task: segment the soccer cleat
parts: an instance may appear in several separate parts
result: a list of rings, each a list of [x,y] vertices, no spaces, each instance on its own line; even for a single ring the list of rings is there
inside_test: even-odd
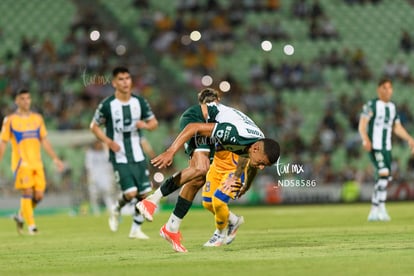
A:
[[[208,247],[218,247],[223,245],[224,244],[225,244],[226,239],[225,235],[221,235],[217,233],[214,233],[210,240],[206,242],[203,246]]]
[[[149,239],[149,237],[143,232],[141,231],[143,230],[138,229],[134,229],[133,231],[132,228],[129,234],[129,238],[134,239]]]
[[[18,214],[14,215],[12,217],[16,224],[16,227],[17,231],[19,234],[23,234],[24,221],[22,217]]]
[[[144,217],[147,220],[151,222],[153,221],[153,215],[157,207],[157,205],[149,200],[143,199],[136,204],[136,207],[139,211]]]
[[[166,240],[172,244],[172,248],[177,252],[183,253],[188,252],[186,248],[181,244],[181,238],[182,240],[181,234],[180,232],[176,233],[169,232],[166,228],[166,225],[162,225],[164,226],[160,229],[160,235]]]
[[[239,228],[244,222],[244,218],[243,216],[239,216],[235,224],[230,224],[229,222],[227,236],[225,242],[225,244],[229,244],[233,242],[236,236],[237,232]]]
[[[372,208],[368,216],[368,221],[378,221],[380,220],[379,215],[378,208]]]
[[[118,231],[120,216],[120,211],[118,207],[114,207],[114,210],[112,211],[108,220],[109,227],[112,232],[116,232]]]
[[[29,235],[37,235],[39,233],[37,228],[35,227],[29,227],[28,231]]]
[[[382,209],[380,209],[378,213],[378,220],[383,221],[390,221],[391,219],[391,218],[387,212],[388,211],[384,208]]]

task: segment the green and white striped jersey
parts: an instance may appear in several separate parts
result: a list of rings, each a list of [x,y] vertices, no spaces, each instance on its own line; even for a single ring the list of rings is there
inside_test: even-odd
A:
[[[243,156],[247,156],[246,148],[261,139],[265,138],[265,136],[259,127],[247,115],[240,111],[231,107],[221,104],[214,105],[210,103],[206,105],[211,108],[215,106],[218,112],[215,115],[215,119],[218,123],[213,130],[212,135],[221,145],[217,148],[221,147],[226,150],[230,151]]]
[[[110,150],[110,161],[117,164],[122,163],[130,163],[143,161],[145,158],[140,142],[140,136],[139,129],[137,129],[136,124],[139,120],[147,120],[153,118],[154,115],[148,102],[143,97],[135,95],[132,95],[128,102],[121,102],[113,95],[112,95],[101,102],[95,112],[94,119],[96,123],[105,127],[106,135],[122,147],[120,151],[115,153]]]
[[[393,127],[395,123],[400,122],[399,116],[396,110],[395,104],[391,102],[383,102],[377,98],[367,102],[363,107],[363,112],[362,110],[361,116],[365,116],[369,119],[368,128],[368,135],[370,139],[374,150],[391,150],[392,146],[391,140]]]
[[[192,140],[188,141],[185,146],[187,152],[191,152],[196,148],[209,148],[209,145],[216,145],[217,150],[227,150],[243,156],[247,155],[246,148],[261,139],[265,138],[263,133],[253,121],[253,120],[239,110],[233,108],[216,102],[207,103],[207,118],[204,118],[200,105],[195,105],[187,109],[180,118],[180,128],[181,130],[190,123],[202,123],[200,122],[216,123],[211,136],[208,140],[195,134]]]

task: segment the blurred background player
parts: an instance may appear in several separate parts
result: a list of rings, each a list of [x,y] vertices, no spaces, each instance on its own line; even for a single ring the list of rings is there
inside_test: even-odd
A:
[[[113,166],[115,174],[115,179],[120,186],[122,193],[109,220],[109,226],[112,231],[118,231],[119,216],[121,208],[134,199],[140,200],[146,197],[148,193],[152,191],[147,163],[140,141],[140,129],[155,130],[158,126],[158,121],[153,113],[149,104],[143,97],[136,95],[132,95],[132,83],[131,76],[128,69],[124,67],[117,67],[113,70],[112,77],[113,75],[112,84],[115,89],[114,95],[107,98],[100,103],[96,111],[90,127],[95,136],[106,144],[110,150],[110,160]],[[147,239],[148,237],[142,232],[141,227],[144,219],[137,209],[135,213],[129,236],[130,238]],[[106,133],[100,128],[101,124],[105,127]]]
[[[109,155],[102,142],[97,139],[87,150],[85,154],[85,166],[87,177],[89,195],[89,199],[91,210],[94,215],[100,215],[100,201],[103,201],[106,209],[109,214],[112,215],[113,207],[115,203],[114,196],[114,182],[113,169],[112,165],[109,161]]]
[[[13,113],[5,118],[2,127],[0,149],[0,162],[3,158],[7,143],[10,141],[12,145],[12,152],[11,165],[15,180],[15,188],[21,192],[20,209],[18,213],[13,219],[16,221],[18,233],[22,233],[25,221],[28,227],[29,234],[36,234],[38,231],[34,217],[34,210],[37,205],[43,198],[46,187],[46,183],[43,164],[41,154],[41,145],[45,149],[46,153],[50,156],[60,172],[65,168],[63,162],[59,159],[50,143],[47,139],[47,130],[43,118],[40,114],[31,111],[31,98],[28,90],[23,89],[17,92],[15,99],[15,103],[18,109]]]
[[[393,132],[402,139],[408,142],[409,146],[414,154],[414,139],[408,133],[402,125],[394,103],[391,100],[393,89],[391,79],[383,78],[378,82],[377,89],[377,93],[378,97],[367,102],[363,107],[359,123],[359,132],[362,139],[362,144],[365,150],[369,152],[369,156],[375,168],[375,174],[376,182],[371,202],[372,204],[370,212],[368,216],[368,221],[388,221],[391,219],[386,209],[385,204],[387,197],[387,187],[388,183],[391,179],[391,153],[392,143],[391,138]]]

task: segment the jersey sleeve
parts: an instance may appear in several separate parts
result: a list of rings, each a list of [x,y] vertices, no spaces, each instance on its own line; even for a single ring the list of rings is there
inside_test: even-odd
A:
[[[155,116],[147,100],[142,97],[139,97],[139,100],[142,112],[142,119],[144,120],[148,120],[154,117]]]
[[[98,106],[96,110],[95,111],[94,115],[93,120],[96,124],[101,125],[105,123],[106,122],[107,114],[104,104],[101,102]]]
[[[360,117],[365,117],[369,119],[373,116],[373,109],[372,105],[373,103],[374,102],[371,101],[367,102],[367,103],[363,105],[362,111],[360,115],[362,116]]]
[[[394,123],[393,121],[394,125],[396,123],[401,123],[400,116],[398,112],[397,111],[395,118],[394,119]]]
[[[8,116],[4,118],[1,131],[0,138],[2,140],[8,142],[10,140],[11,136],[10,126],[11,120],[10,116]]]
[[[224,149],[245,157],[247,153],[245,151],[246,147],[256,142],[262,138],[255,135],[241,135],[237,129],[233,124],[229,123],[217,123],[214,128],[212,134],[212,139],[216,140]]]

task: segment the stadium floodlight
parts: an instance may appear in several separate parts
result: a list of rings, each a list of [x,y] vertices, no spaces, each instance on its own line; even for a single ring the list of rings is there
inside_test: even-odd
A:
[[[266,40],[264,41],[262,41],[261,46],[262,50],[266,51],[267,52],[271,51],[272,49],[272,43],[270,41]]]
[[[202,85],[207,87],[211,85],[213,83],[213,79],[212,77],[208,75],[204,75],[201,79],[201,81]]]
[[[96,30],[92,30],[94,31],[91,31],[90,35],[90,39],[93,41],[97,41],[100,37],[100,32]]]
[[[295,50],[293,46],[289,44],[288,44],[284,46],[283,50],[286,55],[293,55]]]
[[[195,30],[191,32],[190,35],[190,39],[193,41],[199,41],[201,38],[201,33],[199,31]]]
[[[221,83],[220,81],[219,87],[222,92],[228,92],[230,90],[231,86],[229,82],[227,81],[222,81]]]

